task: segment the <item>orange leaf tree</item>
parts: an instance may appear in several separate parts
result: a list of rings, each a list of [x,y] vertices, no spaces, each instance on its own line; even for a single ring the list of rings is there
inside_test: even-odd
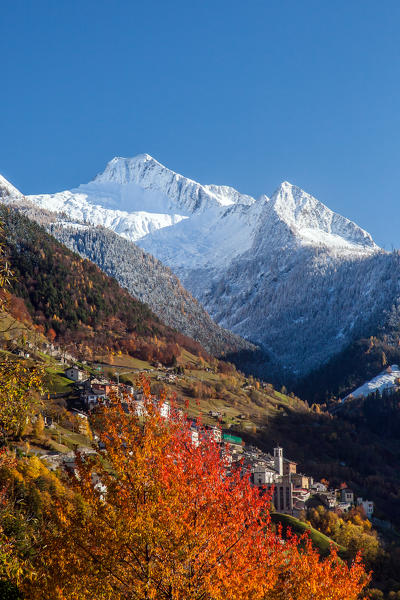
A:
[[[247,477],[241,476],[240,469],[229,468],[220,455],[220,446],[204,436],[198,447],[191,442],[189,422],[174,409],[168,421],[161,416],[160,405],[151,397],[148,384],[144,381],[144,403],[140,414],[117,402],[101,411],[96,420],[105,450],[91,459],[76,455],[77,471],[73,481],[74,493],[70,501],[59,506],[49,525],[37,557],[37,578],[26,585],[26,596],[31,599],[72,600],[146,599],[167,600],[278,600],[315,599],[356,600],[368,580],[359,561],[348,567],[334,555],[322,562],[308,542],[301,548],[296,537],[283,541],[271,528],[269,513],[270,498],[251,486]]]

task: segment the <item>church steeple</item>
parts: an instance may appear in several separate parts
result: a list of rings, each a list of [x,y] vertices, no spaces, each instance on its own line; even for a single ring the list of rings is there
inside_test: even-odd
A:
[[[274,448],[274,466],[279,475],[283,476],[283,449],[278,446]]]

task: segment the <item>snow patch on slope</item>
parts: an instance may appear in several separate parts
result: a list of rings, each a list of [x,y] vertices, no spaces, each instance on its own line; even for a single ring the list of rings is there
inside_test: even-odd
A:
[[[90,185],[80,186],[86,191],[67,191],[56,194],[48,194],[32,196],[27,196],[27,199],[44,209],[56,212],[66,213],[70,219],[87,222],[94,225],[101,225],[110,229],[129,240],[135,241],[158,229],[176,224],[187,217],[185,215],[161,212],[160,213],[142,210],[138,210],[131,212],[110,207],[118,205],[119,194],[111,194],[110,188],[106,191],[102,189],[102,195],[90,189]],[[124,204],[124,198],[122,198],[122,204]]]
[[[391,365],[389,368],[383,371],[377,376],[364,384],[352,392],[343,399],[343,402],[347,400],[363,397],[365,397],[377,391],[381,393],[386,390],[393,390],[399,387],[400,373],[400,369],[398,365]]]

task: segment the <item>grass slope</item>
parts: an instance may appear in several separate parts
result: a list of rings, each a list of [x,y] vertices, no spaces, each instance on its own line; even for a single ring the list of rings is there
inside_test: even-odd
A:
[[[288,528],[294,533],[300,536],[307,532],[314,546],[322,556],[327,556],[329,553],[332,546],[338,550],[338,553],[341,558],[346,558],[346,548],[342,547],[325,535],[312,527],[292,516],[279,513],[272,513],[271,518],[273,523],[282,525],[282,530],[284,537],[287,533]]]

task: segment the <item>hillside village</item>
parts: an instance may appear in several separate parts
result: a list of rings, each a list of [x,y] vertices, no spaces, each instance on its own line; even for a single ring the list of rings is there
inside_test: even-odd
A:
[[[2,135],[0,170],[0,600],[400,600],[400,242],[398,222],[399,52],[400,3],[394,1],[329,3],[303,2],[83,2],[5,2],[1,4],[2,82]]]
[[[153,398],[159,398],[163,390],[172,402],[164,401],[160,408],[163,418],[169,418],[173,404],[190,417],[190,436],[195,447],[211,438],[216,442],[229,470],[235,465],[262,494],[271,492],[271,522],[286,535],[287,527],[299,535],[308,530],[318,551],[325,556],[333,543],[344,558],[349,546],[344,537],[347,531],[357,545],[372,544],[376,555],[381,533],[384,529],[389,537],[396,534],[391,516],[386,516],[378,499],[351,472],[345,462],[348,456],[337,457],[338,475],[328,468],[325,448],[318,446],[322,440],[333,440],[335,419],[329,411],[308,404],[283,387],[279,391],[270,384],[241,373],[232,364],[207,356],[197,355],[182,347],[173,362],[159,361],[156,355],[147,360],[123,353],[117,349],[100,354],[96,351],[76,354],[57,340],[51,341],[35,328],[18,324],[4,335],[2,354],[14,361],[40,366],[44,369],[46,393],[41,406],[23,438],[12,443],[15,453],[24,460],[39,459],[43,467],[54,471],[54,476],[77,472],[76,451],[81,455],[96,455],[102,448],[96,433],[91,427],[90,414],[116,394],[141,415],[144,408],[138,381],[142,375],[149,380]],[[338,528],[333,536],[315,518],[316,513],[335,520]],[[366,542],[362,531],[373,531]],[[319,443],[308,444],[313,437],[318,436]],[[369,497],[369,491],[377,508]]]
[[[324,482],[314,481],[312,477],[297,471],[297,463],[284,455],[284,449],[278,446],[273,449],[273,454],[264,451],[252,444],[246,444],[241,437],[230,433],[219,424],[204,425],[197,419],[192,419],[190,431],[192,443],[196,445],[206,442],[209,437],[220,446],[221,453],[230,467],[240,464],[243,474],[249,476],[253,485],[265,490],[273,490],[272,503],[277,512],[298,517],[311,506],[322,505],[328,510],[340,513],[346,512],[355,506],[361,506],[367,518],[372,519],[374,506],[372,501],[355,496],[354,492],[343,484],[340,489],[330,489]],[[79,395],[79,402],[73,412],[81,422],[80,431],[87,431],[90,412],[100,405],[107,404],[111,394],[115,394],[122,398],[124,407],[134,410],[139,416],[143,416],[145,409],[143,402],[143,395],[138,386],[113,381],[103,376],[91,376],[75,363],[65,369],[65,376],[70,379]],[[73,470],[74,453],[60,454],[45,455],[41,457],[55,468],[60,466]],[[164,374],[156,376],[158,381],[175,382],[177,375],[171,370],[165,370]],[[169,419],[171,411],[170,402],[166,399],[160,407],[160,416]],[[208,418],[219,422],[222,416],[219,411],[209,411]],[[52,427],[52,420],[45,416],[45,422],[48,427]],[[93,452],[88,447],[84,452]],[[147,371],[137,372],[142,374],[146,375]],[[163,369],[160,364],[157,369]]]

